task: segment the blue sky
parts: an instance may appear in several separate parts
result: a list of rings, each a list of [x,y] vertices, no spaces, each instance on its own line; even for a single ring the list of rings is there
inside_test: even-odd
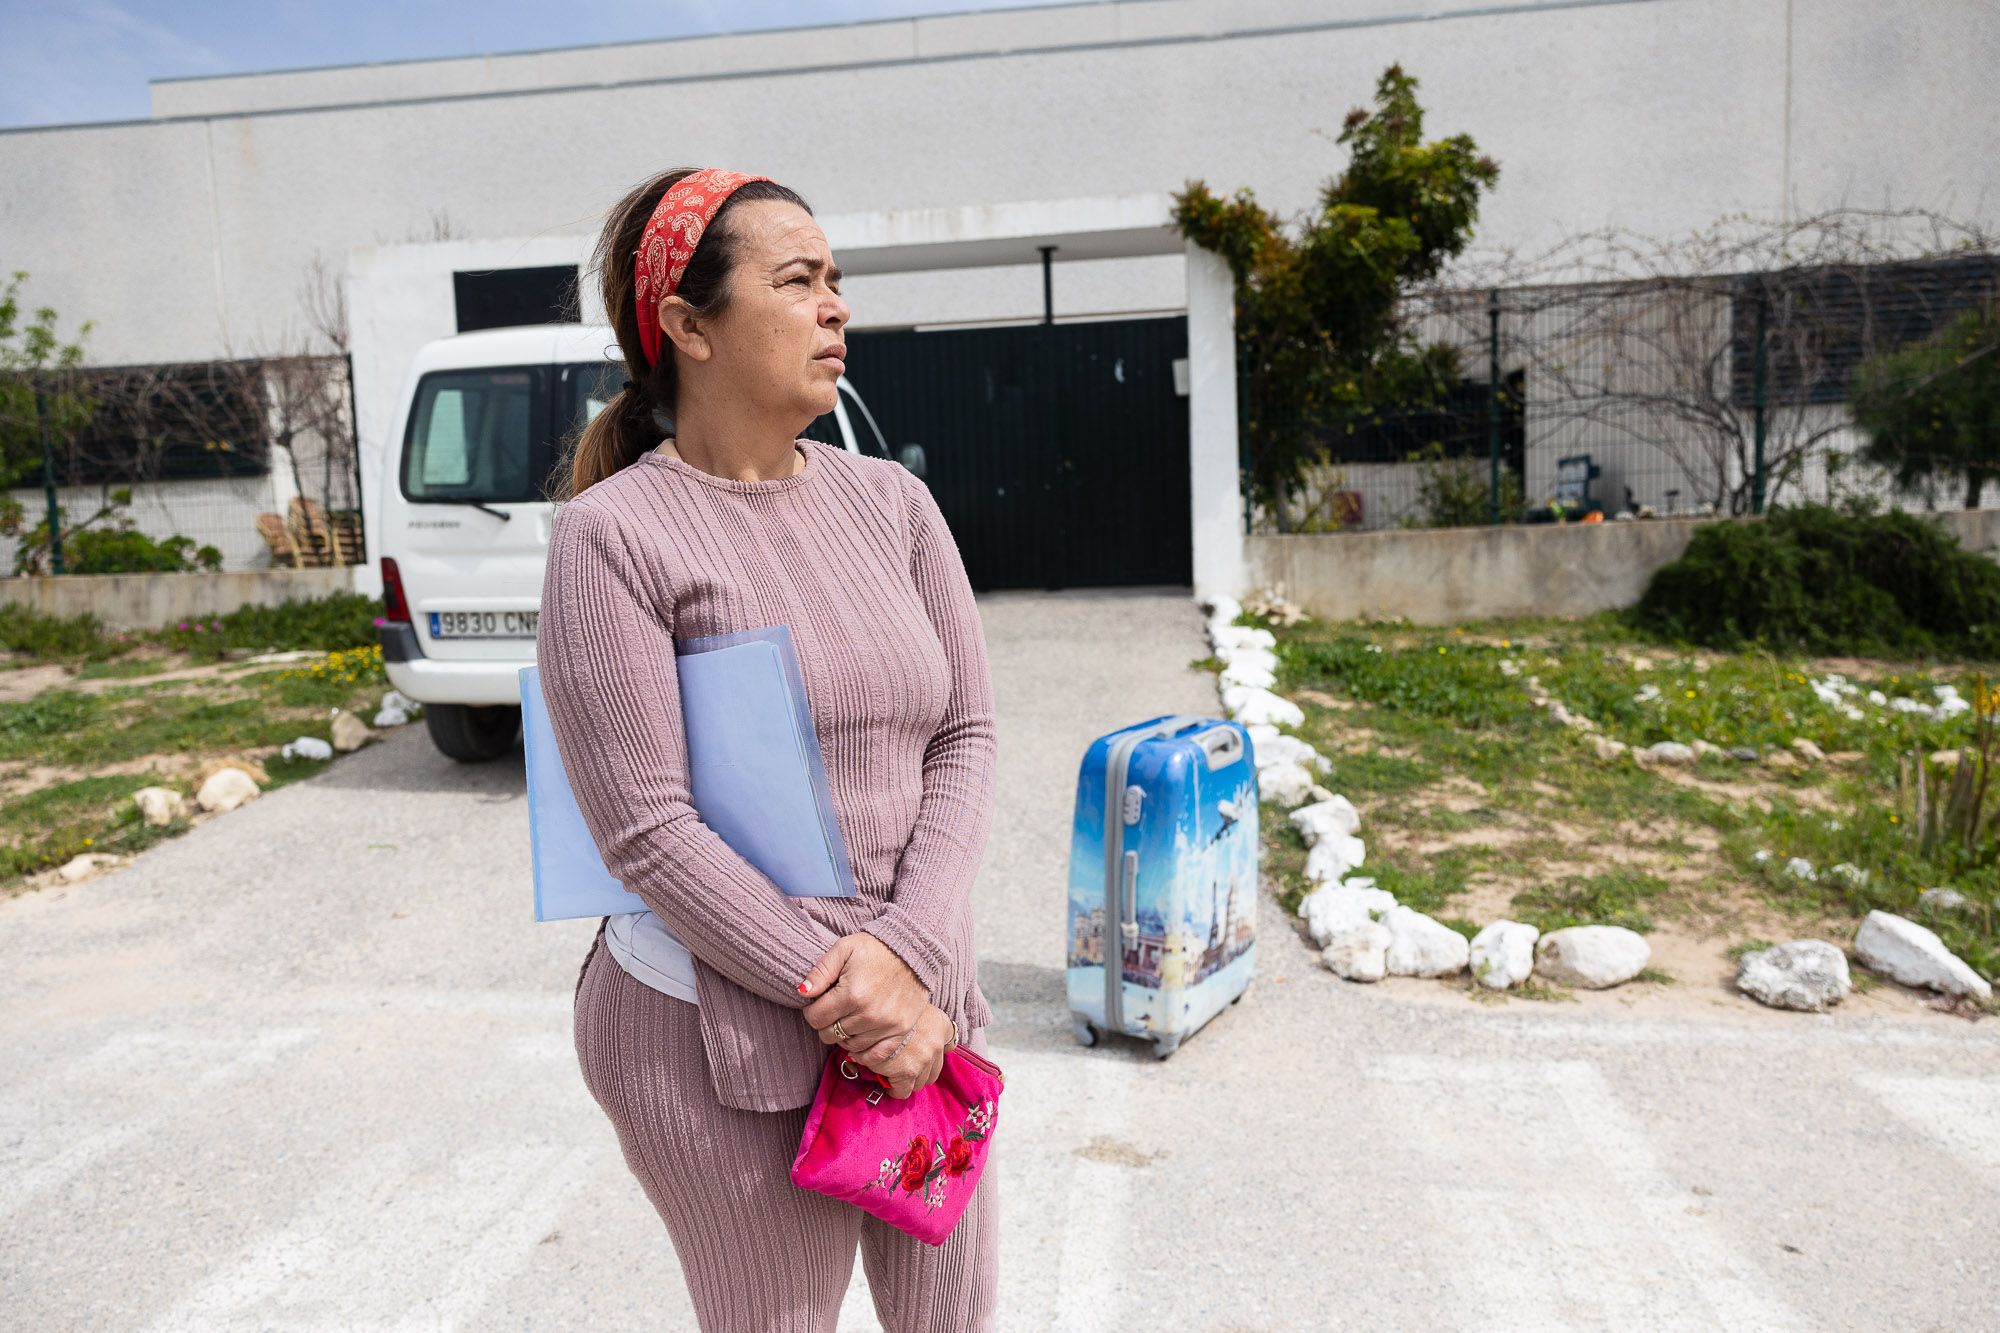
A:
[[[525,0],[444,3],[437,0],[257,0],[163,0],[159,3],[113,3],[108,0],[0,0],[0,128],[147,118],[149,79],[502,52],[1023,6],[1026,0],[687,0],[681,3],[598,0],[575,6]]]

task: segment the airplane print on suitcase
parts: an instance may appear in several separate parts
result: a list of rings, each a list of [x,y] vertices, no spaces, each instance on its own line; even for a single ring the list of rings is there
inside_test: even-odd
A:
[[[1068,890],[1068,999],[1078,1042],[1092,1046],[1100,1029],[1151,1039],[1160,1059],[1245,991],[1254,970],[1258,866],[1257,786],[1252,747],[1247,731],[1236,722],[1191,715],[1164,715],[1097,738],[1080,764]]]

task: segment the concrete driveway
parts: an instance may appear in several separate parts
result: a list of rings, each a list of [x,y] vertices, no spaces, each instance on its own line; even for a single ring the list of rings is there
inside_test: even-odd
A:
[[[1270,902],[1262,907],[1260,974],[1247,996],[1163,1064],[1135,1042],[1076,1048],[1063,1005],[1064,890],[1075,767],[1091,737],[1156,712],[1216,710],[1197,613],[1182,590],[983,597],[1000,709],[1001,789],[976,909],[995,1053],[1010,1079],[993,1173],[1002,1212],[1003,1330],[1355,1328],[1941,1328],[1992,1326],[2000,1213],[2000,1025],[1945,1018],[1659,1021],[1546,1004],[1475,1005],[1428,982],[1349,986],[1324,972]],[[531,923],[520,766],[462,769],[434,755],[419,726],[191,833],[92,883],[0,902],[0,1323],[20,1329],[694,1328],[672,1250],[578,1074],[570,1036],[571,989],[595,922]],[[874,1328],[858,1264],[841,1328]]]

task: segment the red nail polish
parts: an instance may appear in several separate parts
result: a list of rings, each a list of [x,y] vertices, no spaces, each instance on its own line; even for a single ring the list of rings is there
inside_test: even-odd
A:
[[[806,993],[809,989],[808,983],[801,982],[797,988],[800,994]]]

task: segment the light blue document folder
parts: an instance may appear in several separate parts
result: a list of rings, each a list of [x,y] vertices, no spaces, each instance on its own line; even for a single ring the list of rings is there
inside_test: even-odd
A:
[[[779,625],[676,642],[676,664],[693,803],[704,823],[787,894],[816,897],[855,896],[851,867],[837,821],[789,627]],[[536,921],[544,921],[648,910],[644,902],[621,885],[605,867],[567,780],[541,690],[537,666],[520,670]]]

